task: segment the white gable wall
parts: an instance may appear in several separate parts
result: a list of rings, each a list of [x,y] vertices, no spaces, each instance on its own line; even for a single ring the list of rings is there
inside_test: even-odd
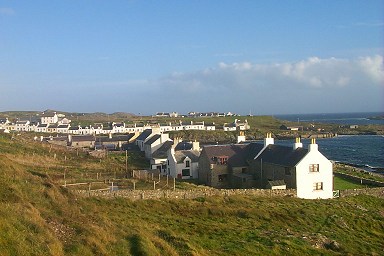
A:
[[[307,154],[296,166],[296,177],[297,197],[307,199],[328,199],[333,197],[333,174],[332,163],[323,155],[317,150],[310,150]],[[319,164],[319,172],[310,172],[310,164]],[[318,182],[322,182],[322,190],[315,190],[315,183],[320,183]]]

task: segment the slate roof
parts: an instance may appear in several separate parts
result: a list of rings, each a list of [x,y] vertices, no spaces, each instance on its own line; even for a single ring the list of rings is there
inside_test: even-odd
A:
[[[40,116],[43,117],[53,117],[57,114],[52,112],[51,112],[48,112],[44,113]]]
[[[96,142],[119,142],[119,141],[123,142],[127,142],[135,135],[133,134],[127,134],[129,135],[124,135],[114,136],[111,138],[108,137],[110,136],[101,136],[96,138]]]
[[[156,141],[161,138],[161,135],[160,134],[156,134],[154,135],[150,138],[143,144],[148,145],[150,145],[154,143]]]
[[[227,156],[228,158],[228,164],[234,167],[246,166],[248,164],[246,163],[247,157],[247,146],[249,145],[241,144],[234,144],[230,145],[223,145],[209,146],[205,146],[204,145],[203,150],[207,156],[210,161],[211,165],[216,163],[214,159],[215,157],[222,156]]]
[[[284,180],[275,180],[271,181],[268,181],[268,182],[271,187],[276,186],[281,186],[286,185]]]
[[[24,125],[22,124],[26,125],[29,121],[25,120],[20,120],[15,122],[17,123],[15,124],[19,124]]]
[[[268,145],[264,151],[260,154],[256,160],[261,161],[262,158],[263,163],[268,163],[289,167],[293,167],[308,153],[308,149],[301,148],[297,148],[295,151],[292,147],[279,145]]]
[[[74,141],[78,142],[83,141],[95,141],[95,137],[90,135],[81,135],[79,136],[72,136],[72,142]]]
[[[175,148],[175,151],[182,150],[191,150],[193,146],[191,142],[183,141],[182,141],[178,143]]]
[[[264,144],[260,143],[249,143],[248,146],[247,159],[250,160],[255,158],[260,151],[264,148]]]
[[[40,128],[44,127],[48,127],[48,124],[40,124],[36,127]]]
[[[152,129],[147,129],[143,131],[136,139],[138,142],[139,140],[143,141],[152,133]]]
[[[152,154],[152,158],[160,159],[164,159],[167,158],[167,151],[172,148],[173,142],[174,141],[166,141],[163,145]]]
[[[63,125],[58,125],[57,128],[69,128],[69,125],[67,124],[61,124]]]
[[[175,158],[177,163],[181,163],[186,159],[184,158],[189,157],[191,160],[191,162],[198,162],[200,154],[200,152],[198,151],[186,150],[182,150],[180,151],[175,151]]]

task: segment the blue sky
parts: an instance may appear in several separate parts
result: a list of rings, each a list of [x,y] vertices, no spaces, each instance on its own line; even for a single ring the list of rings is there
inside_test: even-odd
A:
[[[145,114],[152,114],[159,111],[185,113],[191,111],[207,112],[212,111],[261,114],[312,113],[382,111],[384,107],[384,1],[330,1],[226,1],[142,1],[138,0],[26,1],[0,0],[0,111],[13,110],[38,110],[53,109],[78,112],[93,112],[100,111],[110,113],[120,111]]]

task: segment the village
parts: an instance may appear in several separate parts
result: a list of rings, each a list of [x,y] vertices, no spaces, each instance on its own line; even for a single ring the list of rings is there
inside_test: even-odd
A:
[[[325,199],[333,197],[333,175],[332,162],[325,157],[319,150],[314,138],[306,149],[298,137],[291,147],[275,145],[272,133],[267,133],[263,142],[257,141],[247,141],[245,133],[250,127],[247,120],[241,121],[235,118],[232,124],[224,124],[223,131],[238,131],[237,142],[234,144],[216,145],[207,145],[201,146],[198,141],[187,141],[177,137],[170,139],[169,131],[190,130],[197,130],[204,131],[215,130],[215,125],[202,122],[185,122],[162,124],[139,124],[127,125],[123,122],[117,123],[113,122],[106,126],[101,123],[90,126],[71,126],[71,121],[63,115],[53,112],[41,114],[41,120],[34,122],[17,120],[14,124],[7,119],[0,119],[0,128],[4,132],[36,132],[42,134],[49,132],[48,136],[35,137],[35,140],[65,147],[88,149],[91,153],[99,151],[141,151],[149,162],[148,170],[165,176],[183,180],[196,180],[200,183],[215,188],[230,188],[295,189],[298,198],[314,199],[321,198]],[[157,116],[164,116],[164,113],[157,113]],[[288,126],[283,129],[293,129]]]

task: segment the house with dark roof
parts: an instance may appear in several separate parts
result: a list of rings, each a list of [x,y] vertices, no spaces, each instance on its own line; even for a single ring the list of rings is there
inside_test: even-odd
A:
[[[274,145],[273,141],[270,136],[270,143],[266,143],[265,147],[254,159],[251,163],[254,178],[259,181],[259,185],[263,188],[268,186],[268,182],[272,181],[281,180],[285,182],[287,188],[292,188],[297,190],[297,198],[316,199],[318,198],[325,199],[333,197],[333,171],[332,162],[327,159],[318,149],[318,145],[313,138],[307,148],[303,148],[300,138],[297,138],[295,143],[291,147],[278,145]]]
[[[57,127],[57,133],[62,133],[67,134],[69,130],[70,125],[68,124],[59,124]]]
[[[155,151],[154,151],[150,160],[150,168],[153,170],[157,170],[163,175],[167,175],[167,171],[166,173],[167,167],[167,153],[168,151],[172,146],[174,142],[170,140],[169,140],[165,142]]]
[[[279,186],[294,189],[296,189],[298,198],[315,199],[320,198],[325,199],[333,197],[333,173],[332,164],[319,150],[314,138],[308,148],[304,148],[298,137],[292,147],[279,145],[275,145],[271,134],[267,134],[267,136],[264,140],[264,144],[258,143],[206,146],[203,149],[199,159],[199,181],[207,185],[219,188],[224,188],[228,187],[237,188],[269,188],[276,185],[277,181]]]
[[[68,145],[72,147],[79,148],[94,148],[95,144],[95,137],[91,135],[68,135]]]
[[[156,134],[160,134],[160,130],[159,128],[157,129],[146,129],[141,132],[136,139],[136,144],[140,149],[140,151],[144,151],[144,143],[148,140],[153,136]]]
[[[46,112],[41,115],[41,123],[44,124],[52,124],[57,123],[59,118],[57,114],[55,113],[57,112]]]
[[[9,118],[0,118],[0,126],[5,125],[9,123],[10,123],[8,119]]]
[[[155,134],[147,140],[144,143],[145,158],[150,159],[152,158],[153,151],[154,152],[161,147],[163,143],[170,140],[169,138],[169,134],[165,133],[160,133],[162,134]]]
[[[179,138],[175,138],[174,142],[172,146],[167,153],[167,174],[174,178],[181,179],[198,179],[198,171],[200,151],[199,142],[195,141],[196,142],[189,142],[183,141]]]
[[[47,132],[47,127],[48,129],[49,124],[39,124],[35,129],[36,132]]]
[[[135,134],[119,135],[114,135],[110,134],[107,136],[99,136],[95,138],[95,148],[98,149],[118,150],[120,150],[127,144],[132,142],[132,138],[134,138]]]
[[[19,120],[17,121],[16,121],[15,125],[16,131],[29,131],[30,121],[26,120]]]
[[[49,124],[49,126],[47,128],[47,132],[50,133],[57,133],[57,129],[58,125],[56,124]]]
[[[232,144],[230,145],[222,145],[204,146],[200,155],[199,162],[199,169],[198,173],[199,181],[200,182],[209,186],[220,188],[227,188],[232,187],[233,179],[232,177],[234,173],[238,173],[247,174],[249,165],[246,160],[247,160],[248,152],[247,150],[249,145],[243,144]]]

